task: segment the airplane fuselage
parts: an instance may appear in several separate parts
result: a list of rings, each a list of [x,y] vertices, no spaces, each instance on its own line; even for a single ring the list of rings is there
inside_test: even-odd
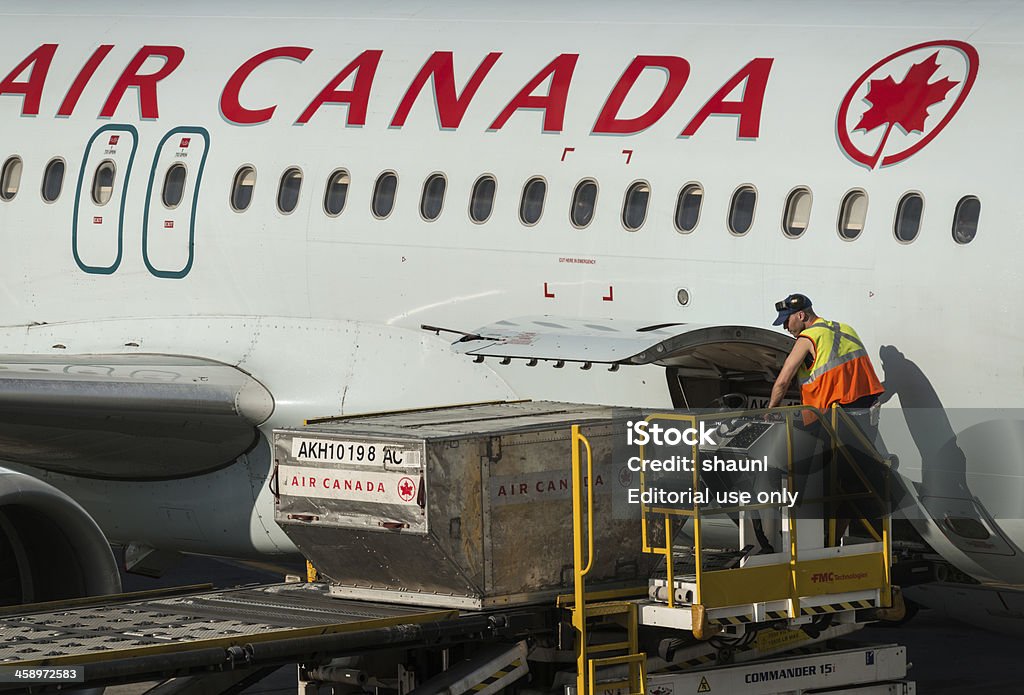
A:
[[[0,258],[0,353],[23,355],[150,353],[198,356],[236,366],[259,380],[274,396],[275,410],[261,432],[316,416],[524,396],[671,407],[660,370],[595,375],[473,363],[448,351],[449,338],[420,330],[421,323],[472,330],[501,318],[524,315],[650,319],[650,323],[769,325],[774,301],[796,290],[811,295],[819,314],[856,326],[897,404],[946,413],[953,433],[990,421],[1017,420],[1024,380],[1020,368],[1017,152],[1021,143],[1014,105],[1022,10],[998,4],[952,8],[893,7],[884,18],[802,3],[771,6],[652,3],[638,7],[538,3],[507,8],[407,3],[386,8],[327,3],[306,5],[281,18],[275,5],[246,5],[246,16],[227,16],[220,6],[144,8],[8,5],[0,48],[1,158],[22,162],[18,184],[0,200],[0,228],[9,251]],[[162,482],[108,481],[40,474],[82,501],[113,539],[225,554],[287,552],[292,547],[271,519],[270,449],[262,444],[227,468],[202,476]],[[1013,538],[1024,538],[1020,459],[969,468],[971,486]],[[915,421],[893,417],[886,438],[910,481],[925,476]],[[981,203],[975,238],[957,237],[964,200]],[[596,198],[584,225],[573,214],[584,180],[596,184]],[[43,195],[51,161],[64,162],[60,193],[50,202]],[[426,206],[425,184],[443,175],[440,211]],[[186,171],[175,203],[168,206],[169,176],[176,164]],[[699,190],[696,217],[679,214],[687,190]],[[544,183],[539,205],[525,201],[529,181]],[[478,182],[487,175],[495,181],[492,205],[487,203]]]

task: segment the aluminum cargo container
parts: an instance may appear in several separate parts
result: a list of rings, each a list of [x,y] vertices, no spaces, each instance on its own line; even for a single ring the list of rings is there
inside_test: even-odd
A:
[[[627,420],[638,416],[640,411],[602,406],[547,402],[517,402],[407,411],[313,422],[304,428],[274,431],[278,522],[339,596],[447,607],[479,608],[538,602],[572,590],[571,424],[580,424],[592,447],[594,459],[595,557],[587,588],[646,584],[654,558],[641,552],[639,511],[624,502],[629,479],[624,459],[620,461]]]

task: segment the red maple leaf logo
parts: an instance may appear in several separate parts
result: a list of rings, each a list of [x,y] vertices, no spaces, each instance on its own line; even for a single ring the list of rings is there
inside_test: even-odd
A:
[[[879,159],[893,127],[897,125],[906,133],[923,132],[930,107],[944,100],[950,91],[960,83],[946,78],[928,83],[939,68],[937,51],[928,58],[912,66],[902,81],[897,83],[891,75],[881,80],[870,80],[868,94],[864,99],[872,105],[863,115],[853,130],[870,131],[882,125],[887,126],[871,165],[873,169]]]
[[[406,501],[410,501],[415,493],[415,486],[409,478],[403,477],[399,482],[398,491],[401,498]]]

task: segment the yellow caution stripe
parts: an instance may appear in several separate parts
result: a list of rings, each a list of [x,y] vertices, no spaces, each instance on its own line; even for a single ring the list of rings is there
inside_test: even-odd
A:
[[[502,669],[497,671],[486,679],[472,688],[475,691],[479,691],[484,689],[508,675],[513,670],[521,666],[522,664],[521,659],[518,658]]]
[[[808,607],[804,605],[801,609],[801,615],[820,615],[875,607],[874,602],[869,600],[858,600],[854,601],[844,602]],[[721,625],[742,625],[755,622],[752,615],[740,615],[736,616],[723,616],[710,619],[709,623]],[[765,621],[786,619],[790,616],[787,611],[768,611],[765,616]]]
[[[856,601],[845,602],[816,606],[803,606],[801,609],[801,615],[819,615],[846,611],[862,609],[874,607],[874,602],[867,600],[860,600]]]
[[[714,663],[717,659],[715,653],[706,655],[671,664],[664,671],[683,671],[694,667],[706,665],[710,663]]]

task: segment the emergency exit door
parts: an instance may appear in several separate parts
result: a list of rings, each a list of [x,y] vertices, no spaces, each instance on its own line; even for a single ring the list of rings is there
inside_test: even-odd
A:
[[[81,269],[87,273],[110,274],[116,270],[122,259],[126,192],[138,143],[138,133],[133,126],[111,124],[101,128],[94,133],[87,145],[78,180],[72,229],[72,246],[74,258]]]
[[[209,135],[205,129],[197,127],[179,127],[166,134],[157,147],[149,177],[143,223],[142,248],[145,265],[154,276],[165,278],[184,278],[190,271],[194,261],[196,212],[201,181],[209,145]]]

